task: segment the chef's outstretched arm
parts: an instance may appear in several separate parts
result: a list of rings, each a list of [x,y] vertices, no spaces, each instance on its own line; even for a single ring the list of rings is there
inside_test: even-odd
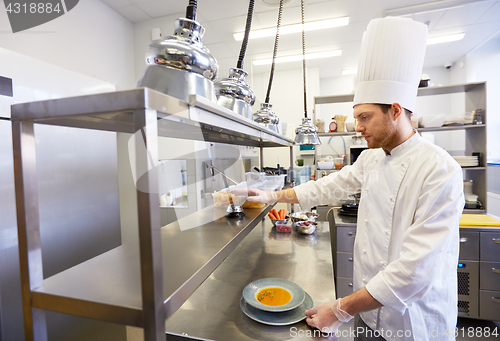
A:
[[[307,316],[306,321],[310,326],[315,327],[326,333],[334,333],[343,322],[347,322],[352,319],[355,314],[357,314],[379,308],[383,305],[379,302],[363,287],[362,289],[357,291],[350,295],[336,300],[336,301],[317,306],[310,309],[305,312],[306,316]]]

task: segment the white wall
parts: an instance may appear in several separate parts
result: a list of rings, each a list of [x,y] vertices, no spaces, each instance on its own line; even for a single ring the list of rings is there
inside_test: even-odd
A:
[[[295,128],[302,123],[302,118],[304,117],[303,90],[303,77],[299,62],[298,69],[290,71],[279,71],[279,63],[274,76],[271,91],[270,102],[273,106],[273,112],[279,117],[281,121],[287,123],[287,136],[293,139],[295,135]],[[264,150],[264,166],[269,167],[275,167],[278,163],[282,167],[290,168],[290,155],[288,146],[281,148],[268,148]],[[320,95],[319,69],[315,68],[309,68],[306,77],[307,81],[308,117],[312,118],[313,110],[314,97]],[[259,102],[264,102],[267,91],[269,77],[269,73],[254,74],[249,76],[248,84],[253,84],[253,89]],[[298,158],[299,147],[294,147],[294,159]],[[252,108],[255,113],[260,107],[257,102]]]
[[[6,11],[4,6],[0,6],[0,47],[13,51],[101,80],[114,84],[118,90],[126,89],[135,87],[134,64],[133,24],[115,12],[99,0],[85,0],[79,2],[76,7],[61,17],[39,26],[22,32],[12,33]]]

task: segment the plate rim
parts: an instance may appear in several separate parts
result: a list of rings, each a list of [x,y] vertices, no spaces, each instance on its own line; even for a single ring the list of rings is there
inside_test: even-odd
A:
[[[283,312],[291,310],[296,308],[304,302],[305,298],[305,291],[296,283],[287,279],[280,278],[276,277],[267,277],[265,278],[258,279],[249,283],[244,287],[242,292],[242,296],[245,300],[246,303],[255,308],[263,311],[270,312]],[[246,300],[244,296],[245,289],[254,283],[259,281],[266,280],[277,280],[289,282],[290,284],[295,286],[300,289],[303,294],[302,300],[297,305],[293,306],[294,305],[284,308],[278,308],[282,307],[287,305],[275,306],[268,306],[256,301],[255,302]],[[279,287],[279,285],[269,285],[270,287],[273,286]]]
[[[276,326],[284,326],[294,324],[302,321],[308,316],[304,315],[302,319],[286,322],[276,323],[265,322],[256,318],[255,316],[251,316],[244,310],[242,305],[246,304],[247,305],[254,309],[261,310],[248,304],[243,295],[240,300],[240,308],[243,313],[249,318],[254,321],[267,325]],[[304,290],[305,297],[303,302],[298,306],[293,309],[298,309],[307,302],[306,298],[308,297],[311,302],[311,307],[305,306],[304,312],[313,307],[314,307],[314,302],[311,296]],[[288,311],[279,312],[261,311],[262,313],[269,314],[274,314],[287,313],[292,310],[286,310]]]

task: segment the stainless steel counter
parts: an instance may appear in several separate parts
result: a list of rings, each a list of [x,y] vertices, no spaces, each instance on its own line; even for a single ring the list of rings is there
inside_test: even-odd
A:
[[[239,304],[243,288],[249,283],[260,278],[275,277],[288,279],[300,285],[312,298],[315,305],[333,300],[335,295],[329,229],[328,223],[320,221],[317,231],[312,235],[302,235],[294,231],[290,233],[277,233],[267,216],[264,221],[256,226],[234,251],[193,294],[183,305],[166,323],[166,333],[180,334],[185,333],[194,338],[216,340],[288,340],[295,339],[336,340],[336,337],[318,337],[319,331],[314,338],[306,336],[314,332],[304,321],[287,326],[269,326],[251,320],[241,310]]]

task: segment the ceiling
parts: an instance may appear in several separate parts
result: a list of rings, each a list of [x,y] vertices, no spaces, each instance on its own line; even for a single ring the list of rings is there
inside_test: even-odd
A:
[[[384,15],[384,11],[392,9],[432,2],[430,0],[305,0],[305,22],[345,16],[349,16],[350,22],[348,26],[321,30],[306,33],[306,52],[318,52],[333,49],[342,49],[342,56],[308,61],[307,67],[319,67],[321,77],[335,77],[341,75],[342,69],[349,68],[356,68],[362,35],[370,20]],[[429,28],[429,37],[433,37],[456,33],[465,33],[465,37],[460,41],[433,45],[427,47],[424,67],[436,67],[453,63],[491,39],[498,39],[500,30],[500,0],[479,0],[453,8],[408,15],[413,19],[427,24]],[[219,63],[221,76],[225,77],[229,68],[235,67],[242,43],[234,40],[233,33],[244,31],[248,6],[248,0],[198,0],[197,19],[206,29],[203,42]],[[169,15],[184,17],[189,0],[100,0],[133,23]],[[251,60],[271,57],[274,44],[274,37],[249,40],[244,67],[249,73],[269,72],[270,65],[258,66],[251,65]],[[252,29],[265,28],[276,26],[278,11],[276,6],[267,5],[262,2],[279,3],[279,0],[256,0],[252,25]],[[278,50],[278,56],[301,53],[301,34],[280,35]],[[282,25],[300,23],[300,0],[287,0],[282,13]],[[301,69],[301,62],[277,64],[277,70]],[[163,32],[163,36],[172,35],[173,27],[171,32]],[[451,0],[440,0],[433,2],[446,3]]]

